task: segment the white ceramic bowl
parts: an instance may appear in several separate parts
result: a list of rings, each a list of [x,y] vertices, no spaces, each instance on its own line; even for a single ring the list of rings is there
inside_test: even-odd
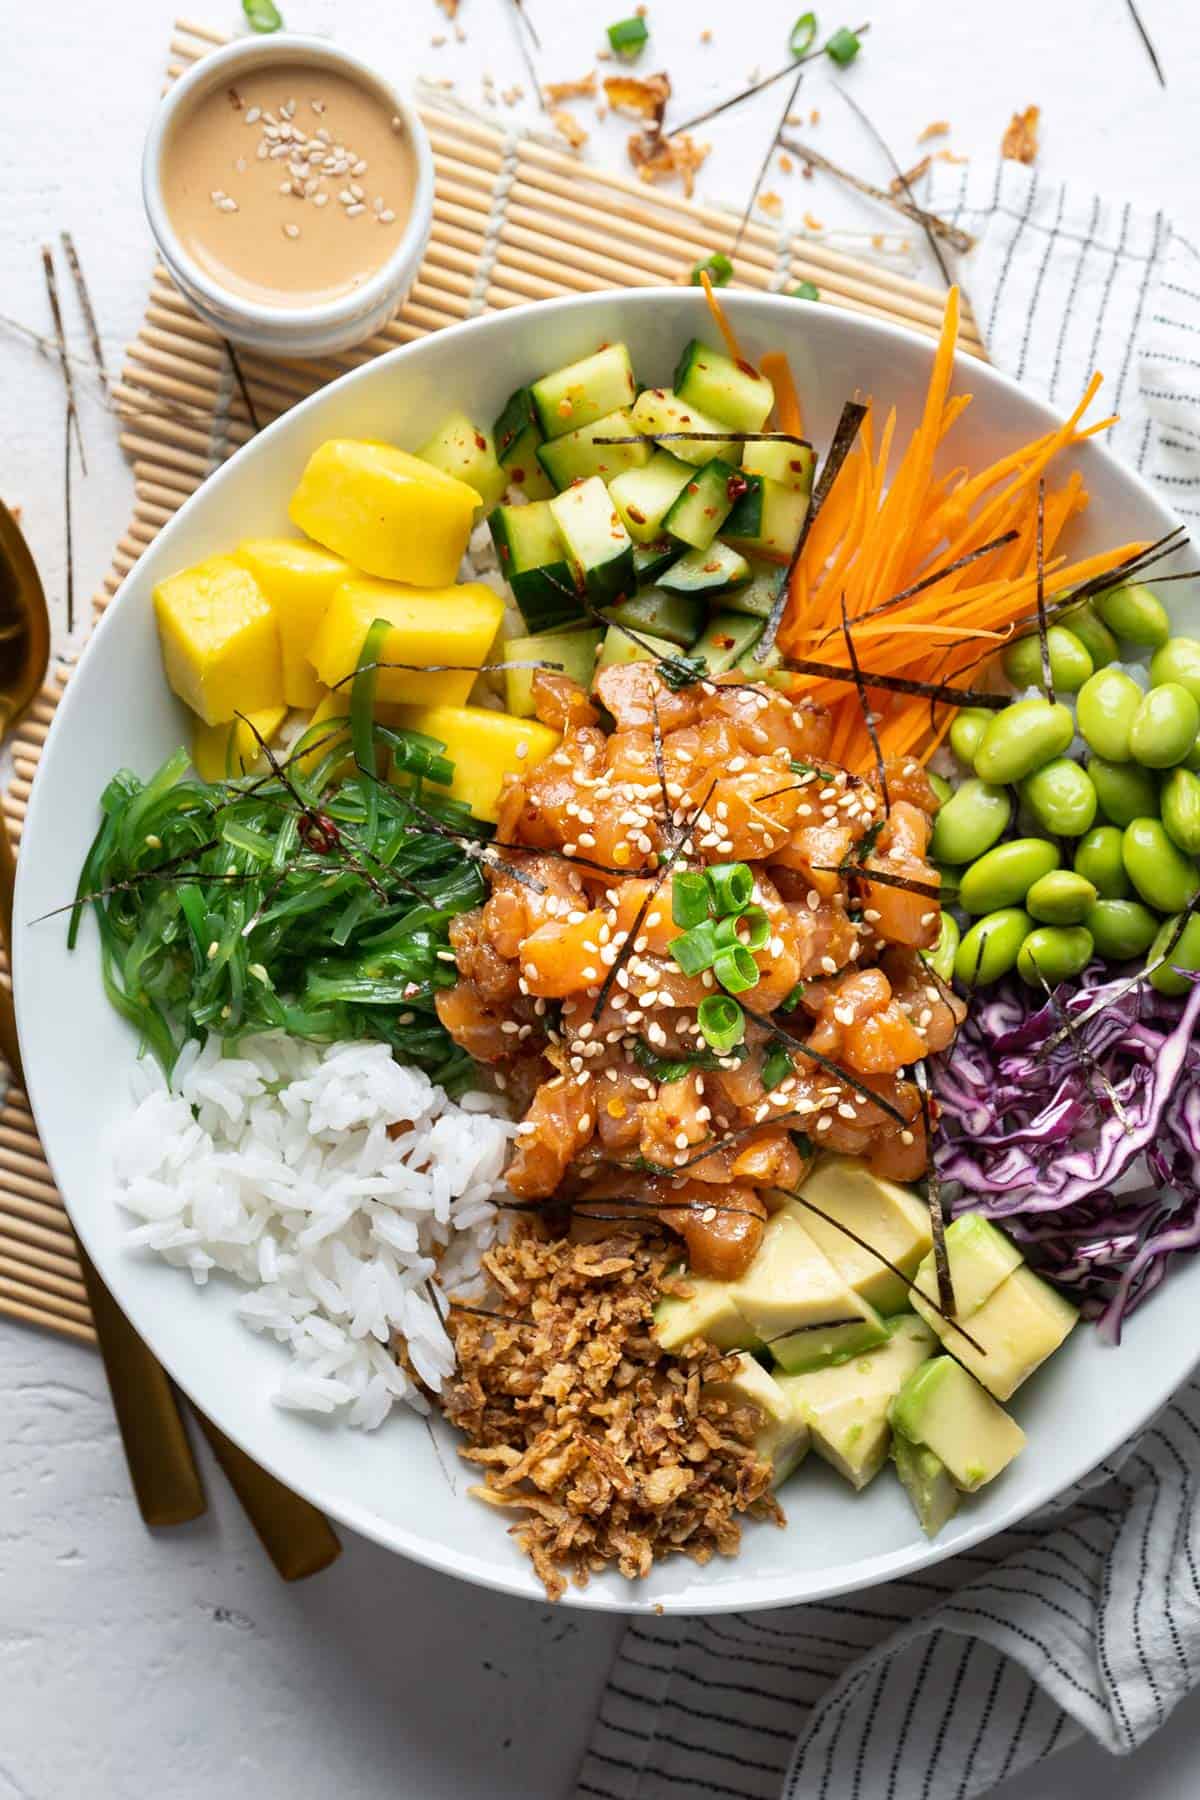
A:
[[[97,821],[97,798],[111,771],[124,764],[147,776],[187,734],[187,720],[162,679],[151,601],[154,581],[247,535],[287,531],[286,500],[310,452],[329,435],[379,436],[413,447],[455,406],[489,422],[516,384],[617,338],[627,341],[642,379],[668,380],[683,342],[710,329],[702,296],[685,288],[549,302],[447,330],[363,367],[301,404],[256,438],[207,482],[145,553],[103,618],[62,701],[46,744],[25,827],[16,900],[15,981],[23,1055],[41,1136],[76,1227],[115,1297],[182,1387],[247,1452],[338,1520],[399,1551],[451,1573],[517,1594],[535,1597],[541,1589],[494,1513],[468,1498],[469,1473],[457,1472],[453,1494],[421,1420],[396,1415],[369,1437],[275,1409],[268,1398],[284,1368],[284,1352],[234,1319],[235,1288],[219,1280],[199,1292],[181,1272],[123,1249],[127,1221],[103,1198],[101,1145],[107,1126],[126,1111],[135,1041],[103,997],[91,920],[74,955],[65,950],[65,918],[27,923],[69,899]],[[683,1558],[660,1565],[644,1584],[601,1578],[569,1603],[598,1609],[712,1612],[816,1599],[911,1572],[975,1543],[1026,1515],[1095,1465],[1160,1405],[1198,1359],[1200,1258],[1181,1263],[1111,1351],[1085,1327],[1021,1391],[1013,1409],[1030,1437],[1027,1450],[1004,1476],[969,1502],[933,1545],[922,1538],[903,1493],[887,1470],[859,1497],[814,1457],[784,1490],[790,1528],[749,1527],[742,1555],[699,1568]],[[898,405],[901,443],[917,419],[931,359],[929,342],[887,325],[817,305],[735,294],[725,302],[750,356],[778,347],[790,354],[814,442],[826,445],[844,399],[857,390]],[[956,386],[977,396],[946,450],[948,462],[979,464],[1056,423],[1049,409],[983,364],[960,359]],[[1163,533],[1174,521],[1147,488],[1091,441],[1073,454],[1093,497],[1073,542],[1078,549]],[[444,1463],[455,1468],[451,1434],[445,1433]]]
[[[236,343],[268,355],[293,358],[329,355],[354,346],[380,330],[407,296],[422,260],[432,224],[434,183],[433,157],[423,123],[406,97],[366,62],[326,40],[292,33],[240,38],[204,57],[174,83],[158,106],[148,132],[143,155],[142,184],[147,216],[161,255],[173,279],[208,325]],[[161,166],[164,147],[174,124],[210,90],[234,81],[237,76],[276,64],[307,64],[344,75],[379,96],[391,114],[401,117],[414,153],[416,175],[410,219],[392,254],[370,279],[354,291],[309,308],[279,307],[254,302],[225,288],[187,252],[173,226],[162,195]]]

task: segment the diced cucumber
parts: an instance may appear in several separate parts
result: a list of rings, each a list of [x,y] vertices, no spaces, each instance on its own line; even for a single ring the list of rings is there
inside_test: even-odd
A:
[[[675,371],[674,388],[680,399],[698,407],[725,426],[740,431],[760,431],[774,404],[772,384],[746,364],[738,362],[694,338],[685,348]]]
[[[643,466],[630,468],[609,481],[609,491],[634,544],[649,544],[663,535],[663,521],[670,508],[693,475],[693,467],[662,448],[653,452]]]
[[[749,442],[744,447],[742,465],[744,471],[767,477],[795,490],[807,493],[811,492],[816,454],[812,448],[775,440]]]
[[[671,591],[685,593],[702,593],[711,598],[748,579],[751,569],[745,558],[720,540],[716,540],[705,550],[690,549],[657,577],[657,585]]]
[[[653,437],[670,433],[703,433],[715,435],[692,439],[671,437],[664,446],[676,457],[698,467],[717,457],[735,465],[740,464],[742,447],[736,441],[721,439],[722,424],[668,390],[661,388],[646,388],[638,396],[631,413],[634,428]]]
[[[608,481],[627,471],[640,469],[650,463],[654,447],[646,440],[609,445],[595,442],[597,438],[630,436],[636,432],[629,411],[621,410],[589,423],[578,429],[539,446],[537,456],[541,467],[559,492],[577,481],[597,475]]]
[[[464,482],[479,494],[482,509],[488,512],[503,498],[508,478],[497,460],[492,439],[462,412],[454,412],[446,418],[430,438],[415,453],[419,459]]]
[[[547,498],[555,491],[537,459],[537,450],[543,439],[529,389],[524,387],[515,391],[496,420],[493,431],[496,455],[509,483],[521,487],[531,500]]]
[[[608,628],[594,672],[598,675],[606,668],[646,660],[657,660],[678,656],[678,645],[640,633],[637,642],[615,623]]]
[[[562,664],[562,672],[586,690],[590,685],[596,664],[596,657],[602,634],[599,628],[585,628],[509,639],[503,644],[504,662],[543,661]],[[531,668],[509,668],[504,671],[507,712],[516,717],[533,717],[532,683],[535,670]]]
[[[666,532],[678,541],[700,551],[707,551],[734,506],[734,496],[743,483],[740,472],[717,457],[702,467],[683,489],[665,516],[663,523]]]
[[[782,571],[778,566],[762,565],[752,569],[751,578],[747,584],[729,595],[726,605],[730,610],[745,613],[766,620],[770,616],[779,587]]]
[[[744,614],[722,612],[711,616],[707,627],[693,647],[693,654],[704,658],[710,675],[715,676],[731,671],[744,654],[756,643],[764,628],[762,621]]]
[[[488,521],[503,575],[509,582],[525,622],[536,633],[570,621],[583,622],[583,613],[565,545],[548,501],[539,501],[520,506],[499,506],[490,516]]]
[[[634,572],[639,585],[645,585],[656,581],[660,575],[678,561],[680,556],[680,546],[669,539],[663,538],[652,543],[634,544]]]
[[[631,540],[615,508],[603,481],[598,476],[576,483],[545,505],[550,509],[567,550],[576,585],[584,589],[595,606],[612,604],[634,592],[633,549]]]
[[[768,552],[785,558],[790,556],[798,540],[809,509],[809,495],[763,476],[751,476],[745,491],[725,524],[724,536],[742,549],[751,552]]]
[[[561,436],[629,405],[635,397],[636,385],[629,355],[625,344],[611,344],[591,356],[552,372],[531,385],[530,392],[540,426],[546,437],[551,439]]]
[[[668,640],[685,649],[694,643],[705,624],[706,606],[702,596],[676,593],[650,588],[606,611],[606,616],[617,624],[630,626],[641,633]]]

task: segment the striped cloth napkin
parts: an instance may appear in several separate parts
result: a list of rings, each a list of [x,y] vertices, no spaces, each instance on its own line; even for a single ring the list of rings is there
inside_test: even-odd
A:
[[[576,1791],[590,1800],[679,1800],[679,1795],[755,1800],[969,1800],[1087,1734],[1116,1755],[1143,1743],[1200,1677],[1200,1380],[1193,1379],[1140,1437],[1028,1523],[921,1575],[826,1604],[710,1619],[649,1618],[630,1624],[611,1672]],[[994,362],[1065,410],[1097,366],[1109,375],[1100,403],[1123,416],[1111,439],[1118,453],[1161,487],[1184,520],[1200,517],[1200,254],[1160,216],[1045,181],[1037,172],[1005,161],[996,168],[945,169],[930,203],[980,240],[960,271]]]

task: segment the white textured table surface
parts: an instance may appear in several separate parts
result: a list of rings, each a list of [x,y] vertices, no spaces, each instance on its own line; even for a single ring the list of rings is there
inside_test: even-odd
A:
[[[0,1800],[185,1800],[338,1794],[346,1800],[554,1800],[567,1795],[619,1624],[490,1596],[424,1572],[351,1537],[333,1570],[294,1589],[279,1584],[206,1453],[210,1514],[196,1525],[155,1537],[144,1532],[132,1503],[99,1363],[92,1353],[0,1320]],[[904,162],[916,158],[916,134],[934,118],[952,121],[954,150],[989,157],[1015,107],[1042,105],[1044,166],[1152,203],[1195,226],[1195,100],[1200,88],[1200,8],[1141,0],[1171,85],[1159,91],[1121,0],[1014,0],[1000,10],[954,0],[862,0],[874,32],[852,79],[855,93]],[[77,241],[113,368],[140,319],[151,259],[139,201],[138,158],[176,7],[171,0],[62,0],[51,10],[0,0],[0,163],[8,174],[0,231],[0,312],[42,331],[48,324],[37,246],[68,227]],[[280,0],[291,27],[331,32],[400,71],[451,78],[463,99],[478,104],[485,71],[501,90],[525,77],[507,0],[461,0],[459,44],[433,0]],[[61,497],[62,403],[58,376],[0,323],[0,494],[19,505],[60,619],[63,600]],[[667,68],[689,112],[781,64],[797,0],[650,0],[654,43],[643,66]],[[1131,1800],[1168,1800],[1200,1789],[1200,1699],[1186,1704],[1147,1749],[1118,1770],[1100,1753],[1075,1749],[1005,1790],[1010,1800],[1056,1800],[1092,1787]],[[76,576],[81,615],[127,517],[131,488],[110,421],[91,399],[83,408],[90,477],[76,489]],[[625,0],[525,0],[542,33],[544,79],[581,75]],[[778,91],[716,123],[701,192],[736,200],[747,192],[784,96]],[[807,81],[803,104],[822,113],[810,135],[828,155],[865,174],[887,174],[822,72]],[[851,233],[887,224],[825,183],[771,174],[794,219],[807,210]],[[621,167],[625,128],[608,120],[588,146],[599,160]],[[205,22],[235,30],[240,15],[231,0],[193,1]]]

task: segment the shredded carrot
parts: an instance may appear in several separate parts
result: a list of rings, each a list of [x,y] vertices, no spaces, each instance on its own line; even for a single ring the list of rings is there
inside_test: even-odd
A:
[[[708,306],[725,344],[729,355],[734,361],[752,367],[743,356],[736,336],[724,310],[717,297],[707,270],[701,268],[700,277]]]
[[[803,432],[802,412],[798,394],[787,357],[784,353],[771,351],[761,358],[760,373],[771,382],[775,397],[776,426],[779,430],[800,437]]]

